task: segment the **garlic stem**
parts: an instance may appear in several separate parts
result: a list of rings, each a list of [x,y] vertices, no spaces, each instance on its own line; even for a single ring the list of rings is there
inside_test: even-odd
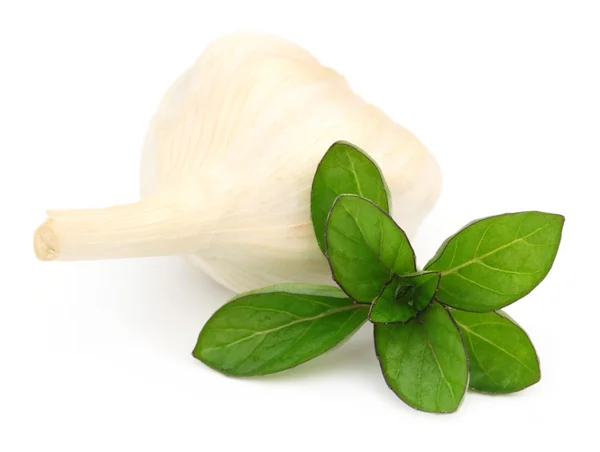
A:
[[[150,197],[135,203],[99,209],[61,210],[48,212],[48,219],[34,232],[34,247],[36,255],[41,261],[58,260],[88,260],[186,254],[197,252],[204,241],[199,239],[208,232],[201,227],[207,218],[202,218],[202,209],[192,206]]]

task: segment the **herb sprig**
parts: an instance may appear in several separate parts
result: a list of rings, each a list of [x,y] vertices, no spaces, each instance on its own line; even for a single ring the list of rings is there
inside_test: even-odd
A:
[[[494,394],[516,392],[534,384],[540,379],[539,359],[525,331],[500,309],[520,299],[536,287],[549,272],[559,247],[564,219],[561,215],[532,211],[499,215],[474,221],[445,241],[421,272],[417,270],[414,251],[405,233],[390,216],[390,194],[380,169],[363,151],[347,142],[336,142],[330,147],[317,168],[311,191],[311,215],[317,241],[329,263],[333,279],[339,287],[286,284],[243,293],[233,298],[210,318],[200,333],[193,355],[207,365],[227,375],[240,376],[264,375],[289,369],[318,356],[345,341],[368,320],[374,325],[375,349],[386,384],[407,404],[422,411],[444,413],[457,411],[467,389]]]

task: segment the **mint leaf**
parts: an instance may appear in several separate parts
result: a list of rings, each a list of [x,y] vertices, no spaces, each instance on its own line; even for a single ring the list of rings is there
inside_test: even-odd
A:
[[[469,387],[474,390],[487,393],[509,393],[521,390],[538,382],[541,376],[537,354],[527,334],[509,317],[504,312],[474,313],[453,310],[452,315],[462,331],[470,363],[470,378]]]
[[[431,306],[413,321],[407,324],[375,325],[375,347],[384,377],[389,387],[405,402],[412,407],[427,412],[449,413],[457,410],[464,396],[468,380],[468,362],[461,335],[449,312],[437,302],[433,302]]]
[[[401,299],[406,299],[408,304],[415,307],[415,308],[419,313],[429,306],[433,300],[437,292],[441,279],[439,272],[421,272],[416,274],[400,277],[400,283],[404,286],[409,286],[411,290],[403,291],[399,295]]]
[[[325,252],[324,232],[327,218],[335,199],[341,194],[355,194],[371,200],[386,212],[389,212],[390,198],[389,191],[380,170],[374,161],[369,158],[364,151],[349,143],[339,140],[330,147],[319,164],[314,177],[311,192],[311,214],[313,226],[319,246]]]
[[[353,195],[342,195],[336,199],[329,215],[326,230],[326,255],[329,261],[334,279],[349,296],[360,303],[370,303],[379,296],[384,286],[390,282],[394,274],[412,273],[416,271],[414,252],[405,234],[389,215],[369,200]]]
[[[385,286],[382,292],[372,304],[369,314],[369,319],[372,323],[379,324],[406,323],[418,315],[418,311],[405,299],[397,299],[395,295],[398,289],[403,287],[410,288],[408,285],[400,285],[397,277]]]
[[[442,278],[437,296],[438,300],[452,308],[476,312],[486,312],[498,309],[517,301],[536,287],[548,273],[554,261],[560,241],[564,218],[560,215],[538,212],[511,213],[482,219],[470,224],[448,239],[424,269],[441,272]]]
[[[206,323],[199,336],[193,356],[212,368],[228,375],[241,376],[262,375],[278,372],[298,365],[322,354],[341,342],[355,332],[368,316],[368,307],[354,303],[340,290],[334,287],[293,284],[282,284],[240,294],[217,311]]]
[[[373,302],[369,315],[369,320],[373,323],[405,323],[409,321],[430,305],[434,298],[437,291],[440,279],[439,273],[429,272],[395,278],[382,292],[380,296]]]

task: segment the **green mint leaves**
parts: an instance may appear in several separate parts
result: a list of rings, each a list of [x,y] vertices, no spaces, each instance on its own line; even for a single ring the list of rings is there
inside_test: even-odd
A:
[[[466,391],[468,379],[468,360],[461,335],[450,313],[440,303],[434,302],[430,307],[409,324],[375,325],[375,347],[384,377],[388,385],[401,399],[414,408],[425,411],[443,413],[453,412],[458,408]]]
[[[504,307],[520,299],[536,287],[549,272],[557,252],[560,241],[564,218],[559,215],[537,212],[522,212],[491,217],[476,221],[457,233],[445,242],[425,268],[441,272],[442,276],[438,299],[446,305],[459,309],[476,312],[486,312]]]
[[[337,345],[356,331],[367,318],[369,307],[354,303],[338,289],[326,286],[312,286],[292,284],[284,284],[242,294],[236,297],[216,312],[204,326],[192,355],[207,365],[227,375],[240,376],[265,375],[294,367],[323,353]]]
[[[363,151],[349,143],[342,141],[338,141],[331,146],[319,164],[314,177],[311,192],[311,217],[317,241],[322,251],[325,252],[325,239],[324,232],[328,216],[335,199],[342,194],[355,194],[372,201],[384,211],[389,214],[390,207],[388,187],[377,165]]]
[[[509,393],[521,390],[538,382],[541,378],[538,358],[532,343],[526,333],[509,317],[503,311],[483,313],[473,313],[461,311],[453,311],[452,315],[460,328],[470,360],[470,377],[469,386],[472,390],[488,393]]]
[[[359,303],[371,303],[381,292],[384,286],[397,274],[412,273],[416,271],[415,254],[405,234],[386,213],[369,200],[355,195],[341,195],[334,202],[326,224],[325,233],[326,255],[329,261],[334,279],[349,296]]]
[[[449,413],[458,410],[467,388],[478,392],[498,394],[519,391],[539,381],[540,373],[538,357],[525,331],[499,309],[520,299],[534,289],[548,274],[558,251],[564,219],[561,215],[538,212],[524,212],[495,216],[473,222],[448,239],[421,272],[417,270],[414,251],[405,233],[389,214],[391,203],[386,183],[379,168],[363,151],[341,140],[331,146],[317,167],[311,194],[311,215],[317,241],[330,265],[333,280],[339,287],[286,284],[243,293],[235,297],[212,316],[201,331],[193,356],[226,375],[241,376],[262,375],[286,370],[316,357],[340,344],[357,330],[367,319],[373,324],[375,349],[385,381],[393,392],[410,406],[426,412]]]

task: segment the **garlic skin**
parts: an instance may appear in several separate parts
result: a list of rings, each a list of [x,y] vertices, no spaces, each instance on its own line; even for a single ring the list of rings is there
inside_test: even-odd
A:
[[[436,160],[412,134],[352,92],[345,79],[334,71],[323,66],[305,50],[279,37],[245,33],[225,36],[211,43],[194,65],[169,88],[152,120],[144,143],[141,167],[141,201],[133,204],[99,209],[48,211],[48,220],[35,232],[34,245],[37,256],[43,260],[101,259],[182,254],[218,282],[236,292],[287,282],[333,284],[328,265],[317,244],[310,219],[310,188],[317,165],[329,146],[339,140],[349,141],[365,150],[381,168],[390,190],[393,216],[410,237],[437,200],[441,187],[441,173]]]

